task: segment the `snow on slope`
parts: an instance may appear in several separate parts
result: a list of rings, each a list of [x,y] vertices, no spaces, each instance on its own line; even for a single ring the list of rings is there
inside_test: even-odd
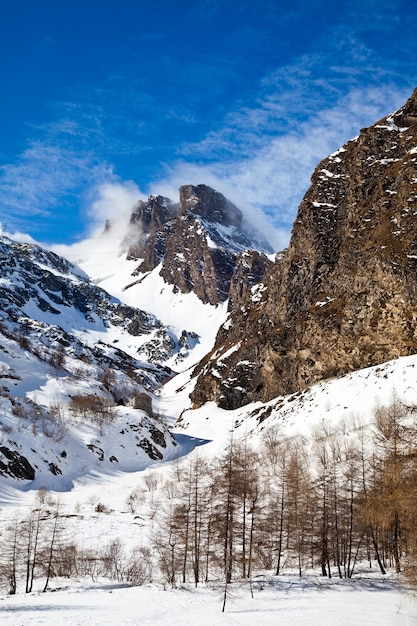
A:
[[[65,359],[65,368],[58,369],[36,357],[11,339],[2,335],[0,345],[0,379],[3,384],[3,392],[0,396],[0,462],[7,465],[6,458],[16,454],[22,468],[17,472],[0,467],[0,500],[2,489],[8,485],[23,490],[45,487],[56,492],[74,488],[74,481],[84,476],[136,471],[146,468],[153,461],[174,456],[179,449],[164,423],[141,410],[123,406],[115,406],[115,401],[104,385],[106,372],[100,365],[100,361],[87,363],[68,355]],[[121,371],[114,373],[113,386],[128,396],[134,396],[140,386]],[[76,410],[71,408],[71,398],[103,398],[103,409],[84,410],[82,405]],[[26,460],[36,473],[35,477],[27,469]]]
[[[117,622],[126,626],[136,624],[155,626],[159,624],[185,625],[197,623],[211,625],[221,623],[229,625],[290,623],[294,626],[317,624],[376,626],[410,626],[417,621],[417,605],[415,597],[399,578],[382,575],[370,569],[359,571],[354,579],[324,579],[306,571],[301,577],[288,571],[277,578],[266,573],[255,577],[253,582],[254,596],[252,600],[248,584],[233,583],[225,614],[221,613],[222,588],[216,582],[195,589],[190,585],[183,585],[177,589],[168,589],[156,583],[130,589],[103,581],[94,585],[86,581],[68,585],[67,581],[53,581],[59,588],[53,595],[36,593],[0,598],[1,619],[4,624],[28,623],[48,626],[59,620],[71,626],[86,624],[103,626]],[[278,425],[288,437],[300,433],[308,435],[314,427],[325,420],[336,426],[343,420],[351,420],[353,415],[369,421],[376,404],[388,402],[394,390],[407,402],[415,402],[417,357],[406,357],[317,385],[303,393],[276,400],[264,406],[258,404],[228,413],[210,404],[197,411],[187,411],[183,417],[183,432],[205,437],[213,441],[194,440],[200,454],[210,456],[221,452],[233,426],[237,435],[251,434],[252,443],[256,443],[262,430]],[[79,477],[72,491],[60,494],[62,508],[73,518],[73,529],[83,546],[94,546],[121,536],[127,538],[130,545],[145,545],[150,530],[145,519],[129,515],[127,501],[129,494],[136,493],[158,507],[159,492],[150,493],[151,480],[155,486],[172,474],[172,462],[154,464],[144,471],[125,474],[115,472]],[[18,500],[15,493],[5,491],[2,495],[2,519],[11,518],[16,507],[30,507],[33,500],[32,494],[21,493]],[[178,411],[183,401],[180,390],[177,398],[174,378],[159,401],[171,403]],[[99,502],[106,512],[95,513]],[[184,447],[181,454],[191,449]]]
[[[216,306],[205,304],[193,293],[185,294],[174,290],[173,286],[166,283],[159,274],[160,265],[149,273],[133,276],[133,272],[140,264],[139,260],[134,261],[126,259],[127,245],[119,243],[122,239],[114,238],[108,233],[102,233],[72,246],[56,246],[54,250],[78,265],[89,275],[92,281],[127,305],[140,308],[154,315],[178,337],[185,330],[198,336],[198,341],[191,350],[185,351],[181,359],[174,358],[166,363],[176,371],[183,371],[196,364],[212,348],[218,328],[225,321],[227,314],[227,303]]]
[[[221,613],[221,587],[207,586],[191,591],[191,587],[165,591],[160,585],[147,585],[141,588],[125,589],[106,583],[88,588],[84,583],[63,589],[67,581],[55,581],[62,588],[53,594],[31,594],[0,598],[2,624],[26,623],[50,625],[58,619],[69,625],[88,623],[102,626],[117,621],[121,624],[194,624],[197,620],[202,624],[276,624],[277,620],[299,626],[330,623],[336,626],[351,624],[387,626],[411,626],[417,619],[417,605],[400,582],[369,571],[359,575],[353,580],[323,579],[307,573],[301,578],[290,573],[276,577],[266,575],[254,580],[254,599],[245,585],[233,584],[225,615]],[[337,428],[342,420],[352,424],[352,416],[368,421],[376,405],[388,402],[394,391],[408,403],[416,403],[417,357],[404,357],[382,365],[319,384],[301,393],[272,401],[265,405],[258,403],[233,411],[224,411],[211,404],[194,411],[186,410],[176,426],[174,420],[176,415],[180,415],[187,395],[188,376],[186,372],[167,383],[156,403],[159,410],[171,416],[171,428],[178,428],[179,455],[194,454],[193,447],[198,446],[198,455],[214,456],[223,450],[234,427],[236,437],[249,435],[255,446],[263,430],[279,426],[284,437],[301,433],[308,436],[316,425],[326,421]],[[169,462],[154,462],[144,471],[119,472],[109,464],[106,472],[101,468],[86,475],[74,477],[73,490],[60,494],[61,505],[69,516],[78,517],[72,523],[78,539],[85,546],[100,544],[121,536],[127,537],[132,545],[146,543],[149,530],[145,521],[128,514],[127,499],[134,492],[153,500],[146,482],[151,476],[156,485],[172,473],[173,463]],[[18,494],[4,486],[0,495],[3,519],[12,518],[15,508],[32,507],[33,494],[22,492]],[[104,504],[105,513],[95,513],[98,503]],[[46,396],[54,391],[47,384],[42,391]],[[155,494],[154,506],[158,506],[158,495]]]
[[[319,384],[302,392],[273,400],[266,404],[257,403],[232,411],[223,411],[212,403],[192,411],[188,396],[194,383],[187,368],[197,359],[193,352],[177,369],[184,371],[166,383],[154,400],[154,408],[176,435],[178,446],[169,450],[164,462],[134,459],[129,466],[129,454],[136,451],[133,432],[123,441],[119,436],[121,430],[129,430],[129,410],[119,408],[114,425],[103,438],[94,437],[87,426],[78,430],[77,438],[85,445],[88,440],[88,453],[97,456],[97,465],[87,472],[74,472],[60,497],[62,506],[69,516],[74,516],[74,531],[83,545],[96,545],[124,535],[134,544],[145,545],[150,531],[145,519],[133,519],[128,513],[127,499],[134,492],[150,496],[147,481],[151,477],[156,484],[172,473],[172,459],[197,452],[209,458],[222,452],[233,429],[235,438],[248,436],[255,447],[268,428],[278,428],[282,438],[303,434],[308,437],[316,426],[326,422],[346,433],[361,419],[368,423],[377,404],[389,403],[394,391],[409,404],[416,403],[417,357],[406,357]],[[416,622],[417,608],[397,583],[372,574],[363,581],[326,581],[307,574],[301,581],[290,573],[278,578],[264,577],[255,586],[254,600],[244,587],[236,584],[225,615],[221,614],[220,588],[204,587],[192,593],[187,589],[163,592],[160,587],[150,585],[137,589],[120,589],[110,586],[87,590],[82,587],[56,592],[45,606],[44,595],[0,599],[7,625],[22,620],[36,624],[65,619],[67,624],[107,624],[117,620],[123,624],[192,624],[197,620],[203,624],[240,624],[290,622],[296,626],[318,623],[405,626]],[[193,297],[175,294],[155,272],[125,290],[131,277],[131,263],[120,256],[112,260],[113,275],[105,274],[104,265],[95,270],[95,282],[126,303],[154,313],[165,323],[169,323],[177,335],[184,329],[200,334],[199,358],[211,347],[217,327],[227,316],[224,308],[205,305]],[[12,516],[15,508],[32,507],[33,495],[24,491],[19,494],[4,485],[0,493],[0,501],[4,520]],[[49,406],[60,394],[61,380],[43,373],[43,381],[33,379],[38,401]],[[127,453],[120,465],[109,459],[127,446]],[[14,366],[5,353],[0,359],[5,374]],[[65,440],[72,459],[77,458],[77,446]],[[58,489],[52,478],[47,485],[51,490]],[[103,505],[105,513],[96,513],[98,504]],[[77,466],[82,468],[83,456],[78,455]],[[98,460],[104,453],[106,465]],[[155,507],[159,496],[155,495]]]
[[[251,442],[255,447],[264,430],[277,429],[282,438],[290,438],[300,435],[308,437],[312,435],[315,428],[324,423],[341,432],[348,432],[355,429],[360,423],[369,424],[378,405],[386,405],[390,403],[395,392],[406,405],[417,405],[417,355],[399,358],[381,365],[361,370],[344,376],[319,383],[303,391],[284,397],[279,397],[267,403],[256,402],[232,411],[219,408],[215,403],[209,403],[197,409],[188,408],[180,414],[176,427],[189,436],[194,435],[213,442],[212,446],[219,450],[229,440],[232,430],[236,438],[249,436]],[[160,400],[162,413],[165,403],[170,404],[177,393],[187,394],[187,387],[176,389],[176,377],[164,385]]]
[[[0,237],[0,445],[0,473],[2,485],[9,483],[20,489],[34,489],[44,487],[59,491],[72,488],[74,479],[84,475],[144,469],[153,460],[171,456],[178,446],[165,426],[147,405],[135,410],[125,406],[146,391],[149,400],[157,387],[172,374],[164,364],[156,366],[147,360],[146,345],[150,345],[156,357],[164,358],[165,330],[154,316],[122,304],[115,298],[92,284],[84,273],[60,257],[33,244],[19,244],[6,237]]]
[[[163,386],[154,397],[154,407],[158,415],[162,415],[169,426],[180,431],[187,451],[192,445],[193,437],[199,440],[212,441],[207,450],[216,446],[218,450],[227,442],[231,428],[239,437],[249,434],[255,442],[264,429],[278,427],[285,438],[297,433],[310,434],[314,425],[329,420],[335,425],[359,417],[369,421],[377,402],[388,403],[394,389],[410,403],[417,402],[414,393],[416,373],[416,357],[401,358],[381,366],[353,373],[347,376],[322,383],[292,396],[274,399],[266,404],[256,403],[231,411],[224,411],[212,403],[195,410],[191,410],[189,394],[195,381],[190,379],[192,366],[211,349],[218,327],[226,318],[226,307],[205,305],[193,294],[176,293],[158,274],[158,268],[146,275],[132,276],[138,261],[128,261],[119,239],[115,240],[104,233],[72,247],[58,250],[73,261],[78,261],[83,270],[93,278],[95,282],[128,305],[138,307],[152,313],[171,327],[177,336],[185,329],[198,335],[198,343],[184,354],[182,362],[175,355],[171,362],[180,373]],[[44,406],[50,406],[63,398],[69,389],[60,390],[65,383],[45,370],[28,376],[21,391],[35,393]],[[92,345],[104,338],[109,345],[116,343],[129,354],[137,350],[138,343],[132,342],[130,336],[117,336],[117,328],[99,330],[88,329]],[[0,355],[4,370],[13,368],[13,359]],[[33,381],[29,390],[28,380]]]

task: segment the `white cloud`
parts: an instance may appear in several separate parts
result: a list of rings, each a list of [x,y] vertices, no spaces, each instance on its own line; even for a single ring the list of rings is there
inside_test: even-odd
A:
[[[126,251],[121,245],[128,246],[128,236],[130,228],[129,220],[134,206],[139,200],[145,198],[136,184],[132,181],[124,181],[115,180],[99,184],[90,191],[90,202],[86,209],[86,219],[89,229],[82,241],[70,245],[62,244],[55,244],[51,246],[55,252],[75,261],[86,256],[95,256],[118,255]],[[110,228],[106,231],[107,221]]]
[[[90,192],[90,197],[95,198],[91,203],[87,210],[88,221],[93,224],[94,230],[103,230],[104,223],[108,220],[114,233],[125,233],[132,211],[133,206],[141,199],[146,199],[137,185],[132,181],[103,182],[92,192]]]
[[[8,232],[5,227],[1,222],[0,225],[0,236],[8,237],[9,238],[20,243],[27,243],[34,244],[38,243],[27,233],[22,233],[18,231]]]
[[[105,163],[98,163],[90,153],[84,153],[47,142],[38,141],[31,144],[18,158],[15,162],[0,166],[0,203],[3,221],[7,224],[9,221],[19,228],[30,219],[33,227],[37,223],[49,218],[54,219],[58,214],[62,220],[74,214],[74,204],[79,206],[79,199],[74,203],[75,197],[82,187],[112,177],[111,168]]]

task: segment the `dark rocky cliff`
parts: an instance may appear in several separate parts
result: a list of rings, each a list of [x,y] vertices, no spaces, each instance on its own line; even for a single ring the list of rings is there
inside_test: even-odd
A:
[[[224,327],[220,329],[214,350],[199,367],[197,384],[192,396],[196,405],[215,399],[223,408],[234,408],[254,400],[265,400],[300,390],[318,381],[417,352],[417,89],[404,107],[361,132],[359,136],[319,164],[312,177],[312,183],[300,206],[288,249],[267,273],[261,284],[251,290],[243,304],[232,312]]]
[[[160,264],[160,274],[166,282],[183,293],[194,292],[204,303],[217,304],[226,300],[229,296],[229,289],[240,255],[248,250],[272,251],[266,242],[253,229],[250,237],[242,228],[242,212],[220,193],[205,185],[185,185],[180,188],[180,203],[176,204],[160,196],[151,196],[147,203],[139,202],[132,213],[131,224],[137,232],[134,243],[129,247],[128,258],[141,260],[135,273],[139,276],[154,269]],[[269,262],[267,257],[256,252],[256,270],[252,279],[259,280],[262,265],[265,269]],[[248,273],[245,281],[250,284],[253,274]]]

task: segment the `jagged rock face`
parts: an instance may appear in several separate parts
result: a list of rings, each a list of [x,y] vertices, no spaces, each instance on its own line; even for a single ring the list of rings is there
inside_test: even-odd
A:
[[[185,185],[180,188],[180,207],[179,218],[189,211],[207,221],[213,223],[217,223],[224,226],[231,226],[240,229],[242,225],[242,215],[241,211],[220,193],[207,186],[203,185],[194,186],[192,185]]]
[[[228,309],[230,311],[237,309],[245,300],[249,296],[251,288],[255,285],[261,282],[266,273],[267,269],[272,265],[272,261],[264,254],[251,250],[243,253],[237,258],[235,268],[230,283]]]
[[[301,203],[288,249],[238,311],[233,313],[219,333],[214,351],[201,365],[193,399],[196,405],[214,399],[225,408],[233,408],[254,400],[265,400],[300,390],[318,381],[416,352],[417,338],[417,93],[417,89],[402,109],[360,132],[360,136],[320,163],[312,177],[312,185]]]
[[[194,292],[204,303],[217,304],[228,299],[230,283],[235,270],[238,255],[248,249],[258,248],[271,251],[265,241],[248,237],[242,228],[242,212],[220,193],[204,185],[187,185],[180,188],[180,204],[176,205],[167,199],[160,196],[151,196],[147,203],[141,202],[134,209],[131,220],[132,225],[137,227],[138,232],[136,242],[129,247],[128,258],[137,258],[142,260],[134,274],[138,275],[151,271],[161,263],[160,275],[182,293]]]
[[[5,476],[9,476],[25,480],[33,480],[35,477],[35,471],[26,458],[14,450],[12,450],[5,446],[0,446],[0,454],[2,458],[0,458],[0,475]]]

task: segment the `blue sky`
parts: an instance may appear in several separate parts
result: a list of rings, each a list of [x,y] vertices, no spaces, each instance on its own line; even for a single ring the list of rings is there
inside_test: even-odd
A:
[[[308,187],[310,176],[318,162],[368,125],[402,105],[417,85],[417,4],[410,0],[294,0],[290,2],[275,0],[202,0],[173,2],[158,0],[0,0],[0,73],[2,93],[0,100],[0,221],[7,232],[22,231],[45,243],[69,243],[81,239],[107,216],[121,220],[135,199],[159,192],[176,200],[179,185],[206,183],[228,195],[252,220],[270,233],[277,250],[286,245],[299,202]]]

